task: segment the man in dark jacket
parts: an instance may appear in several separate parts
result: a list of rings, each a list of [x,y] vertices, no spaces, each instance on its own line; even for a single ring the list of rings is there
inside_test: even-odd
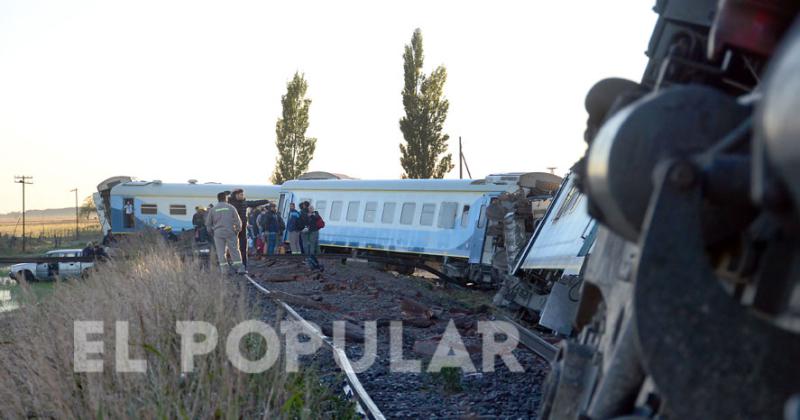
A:
[[[262,205],[267,204],[269,200],[245,200],[244,189],[236,189],[231,194],[227,202],[232,205],[237,211],[241,221],[247,221],[247,208],[253,208]],[[242,229],[238,233],[239,248],[242,256],[242,261],[245,266],[247,265],[247,236],[246,229]]]
[[[82,251],[82,255],[80,256],[87,257],[95,257],[95,245],[93,241],[90,241]]]
[[[315,209],[313,206],[309,206],[309,242],[307,246],[309,255],[316,255],[321,252],[319,242],[319,231],[324,225],[323,219]]]
[[[304,252],[307,256],[307,262],[312,269],[324,270],[317,260],[316,255],[317,246],[314,242],[315,237],[318,243],[318,233],[317,220],[319,217],[313,213],[313,209],[308,201],[301,203],[301,215],[299,221],[303,228],[301,237],[303,242]]]
[[[259,227],[266,237],[267,241],[267,255],[274,255],[278,237],[283,230],[285,226],[281,216],[277,213],[275,203],[270,203],[267,207],[266,211],[259,216]]]
[[[196,213],[193,215],[192,222],[195,232],[195,240],[198,242],[206,242],[208,238],[205,223],[206,213],[206,209],[201,206],[195,206]]]

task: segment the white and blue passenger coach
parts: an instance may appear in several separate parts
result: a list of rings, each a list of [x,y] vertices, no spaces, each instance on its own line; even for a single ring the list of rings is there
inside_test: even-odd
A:
[[[170,226],[176,231],[193,229],[191,220],[197,206],[205,207],[217,202],[217,193],[224,191],[231,191],[237,188],[243,188],[249,200],[267,199],[276,201],[281,187],[270,185],[239,185],[212,183],[200,184],[193,180],[186,183],[164,183],[160,181],[135,181],[131,178],[122,176],[107,179],[98,185],[98,192],[94,194],[94,200],[104,233],[110,229],[115,233],[131,233],[161,225]]]
[[[452,258],[473,264],[491,264],[492,249],[486,234],[486,209],[494,197],[519,190],[518,180],[522,174],[489,175],[486,179],[474,180],[428,179],[372,180],[331,179],[327,180],[294,180],[285,182],[281,187],[279,210],[284,218],[288,217],[289,203],[310,202],[325,220],[326,226],[320,233],[320,246]],[[550,182],[559,182],[560,178],[550,174],[536,174]]]
[[[112,177],[98,185],[95,201],[104,230],[112,229],[116,233],[132,232],[167,224],[177,231],[192,229],[191,220],[195,206],[205,206],[216,201],[216,193],[244,187],[248,199],[268,199],[277,203],[284,220],[288,219],[289,203],[310,202],[325,220],[326,226],[320,233],[320,245],[325,248],[337,248],[389,255],[406,254],[455,263],[462,269],[490,269],[498,240],[497,233],[490,234],[487,230],[486,210],[493,200],[503,194],[523,193],[534,201],[543,199],[549,201],[549,197],[534,197],[536,188],[525,188],[521,185],[558,185],[562,178],[548,173],[512,173],[493,175],[477,180],[436,179],[368,180],[340,179],[304,179],[287,181],[281,186],[253,185],[199,184],[193,180],[188,183],[171,183],[135,181],[128,177]]]

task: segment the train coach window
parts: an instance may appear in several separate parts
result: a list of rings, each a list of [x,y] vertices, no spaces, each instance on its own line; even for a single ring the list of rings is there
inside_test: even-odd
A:
[[[443,202],[441,205],[437,224],[439,228],[452,229],[455,227],[456,216],[458,208],[458,203],[452,202]]]
[[[341,217],[343,202],[342,201],[333,201],[331,207],[330,219],[333,221],[338,221],[342,218]]]
[[[377,202],[367,202],[365,207],[364,218],[364,223],[374,223],[376,215],[377,209]]]
[[[400,220],[400,224],[409,225],[413,224],[413,218],[415,211],[416,203],[412,203],[406,202],[408,203],[403,203],[401,211]]]
[[[486,204],[482,205],[480,209],[477,227],[482,229],[485,225],[486,221],[486,213],[485,215],[486,208]]]
[[[468,227],[469,217],[470,206],[468,205],[464,205],[463,208],[461,218],[461,227],[464,228]]]
[[[142,204],[140,207],[141,214],[148,215],[156,215],[157,213],[157,205],[155,204]]]
[[[187,213],[186,205],[178,205],[172,204],[174,205],[170,205],[170,210],[169,208],[170,215],[186,215]]]
[[[427,226],[432,226],[433,224],[434,216],[436,208],[436,204],[432,203],[425,203],[422,207],[420,218],[420,225]]]
[[[348,204],[347,214],[346,216],[346,220],[352,222],[356,222],[359,210],[360,205],[360,201],[350,201]]]
[[[384,202],[383,209],[381,221],[383,223],[390,224],[394,222],[394,218],[396,206],[396,203],[392,202]]]
[[[316,212],[317,211],[324,219],[325,217],[325,211],[327,208],[327,204],[326,200],[317,200],[314,206]]]

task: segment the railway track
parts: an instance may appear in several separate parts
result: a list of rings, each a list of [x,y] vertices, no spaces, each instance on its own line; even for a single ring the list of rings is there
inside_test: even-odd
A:
[[[312,332],[316,335],[327,345],[332,349],[333,355],[336,362],[345,375],[346,380],[358,407],[359,411],[370,419],[383,420],[386,418],[378,407],[366,391],[358,378],[343,349],[336,345],[332,339],[312,325],[295,311],[291,306],[279,299],[269,290],[258,283],[249,275],[244,276],[252,286],[285,309],[288,314],[297,321],[302,322],[307,331]]]
[[[517,323],[520,341],[513,353],[523,367],[525,372],[513,372],[501,359],[495,359],[494,370],[485,371],[482,367],[482,336],[477,331],[478,321],[507,320],[502,317],[493,315],[478,294],[484,292],[464,289],[449,289],[434,285],[427,280],[374,269],[365,265],[339,264],[327,258],[319,260],[326,266],[323,273],[311,270],[301,261],[290,257],[261,260],[251,266],[248,281],[267,297],[294,306],[296,313],[315,325],[330,336],[332,322],[346,319],[348,332],[353,327],[354,337],[348,337],[346,348],[334,350],[336,361],[343,359],[345,350],[352,363],[364,361],[366,349],[364,337],[358,338],[369,321],[377,321],[377,355],[370,367],[358,373],[361,386],[377,406],[390,418],[441,417],[445,418],[484,417],[532,418],[536,416],[544,379],[556,348]],[[428,372],[429,364],[446,325],[455,322],[477,372],[458,370],[449,376]],[[390,320],[402,321],[402,359],[422,364],[419,372],[392,371]]]
[[[259,261],[251,275],[244,276],[251,287],[283,309],[289,317],[304,324],[308,331],[319,337],[331,350],[336,367],[330,368],[343,372],[346,382],[345,393],[354,400],[358,411],[367,418],[386,419],[381,407],[394,417],[423,416],[427,414],[445,417],[492,416],[531,417],[538,411],[538,397],[544,376],[557,352],[557,347],[509,316],[487,312],[452,312],[452,308],[464,308],[452,294],[460,288],[447,291],[428,283],[370,268],[365,265],[336,264],[331,260],[351,258],[350,254],[323,254],[319,260],[327,265],[325,273],[309,271],[302,262],[303,256],[281,256]],[[433,376],[424,372],[420,374],[395,374],[388,370],[389,360],[380,356],[374,368],[357,375],[350,361],[358,358],[359,346],[343,348],[337,346],[329,336],[313,324],[325,327],[332,319],[348,319],[357,323],[372,319],[383,320],[396,319],[410,322],[405,332],[413,346],[405,346],[404,351],[426,360],[427,356],[417,350],[417,344],[431,344],[448,320],[463,318],[506,321],[518,330],[519,344],[515,352],[527,369],[524,375],[475,373],[471,374],[462,373],[464,393],[438,395],[435,391],[443,385]],[[430,319],[430,325],[415,325],[419,318],[406,319],[396,306],[407,299],[445,311]],[[479,342],[472,327],[459,326],[467,341]],[[379,337],[379,355],[384,355],[388,345]],[[517,407],[521,395],[527,406],[521,409]],[[369,260],[397,261],[393,259],[377,257]],[[28,257],[41,263],[42,257]]]
[[[520,324],[511,317],[504,315],[498,315],[497,319],[507,322],[517,328],[519,335],[520,343],[549,362],[552,362],[555,358],[559,348],[546,340],[538,334]]]

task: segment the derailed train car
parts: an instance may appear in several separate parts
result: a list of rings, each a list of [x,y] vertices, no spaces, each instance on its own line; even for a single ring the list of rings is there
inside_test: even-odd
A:
[[[561,180],[558,176],[546,173],[510,173],[494,175],[479,180],[417,179],[393,180],[362,180],[342,179],[286,181],[281,187],[279,210],[284,218],[288,218],[289,204],[308,201],[325,220],[327,226],[320,233],[320,245],[324,248],[352,251],[362,254],[415,257],[441,264],[447,275],[480,284],[491,285],[508,270],[508,249],[511,242],[523,244],[532,231],[537,208],[545,208]],[[494,215],[508,216],[508,224],[499,223]]]
[[[531,238],[516,259],[512,269],[506,276],[494,300],[497,305],[523,309],[539,325],[563,336],[569,336],[572,331],[572,319],[577,309],[581,287],[584,263],[593,246],[598,226],[595,220],[588,214],[586,197],[578,190],[575,174],[571,172],[566,176]]]
[[[797,275],[800,261],[800,125],[796,122],[800,101],[800,24],[797,20],[798,2],[789,1],[668,0],[655,3],[659,16],[648,50],[649,62],[641,83],[615,79],[600,81],[587,95],[589,150],[575,170],[577,184],[585,195],[588,213],[600,223],[593,248],[585,265],[580,302],[572,323],[576,330],[574,339],[563,342],[548,379],[540,416],[545,419],[675,418],[720,419],[800,418],[800,279]]]

